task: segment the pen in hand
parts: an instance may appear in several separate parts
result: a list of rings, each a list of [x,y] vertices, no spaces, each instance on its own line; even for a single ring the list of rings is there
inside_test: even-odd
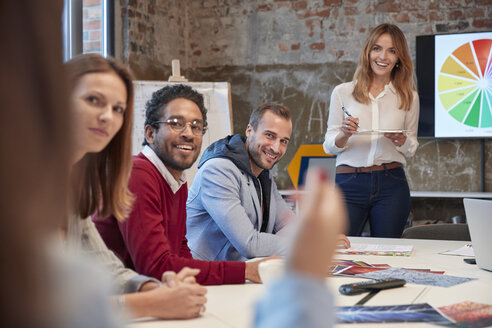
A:
[[[343,111],[347,116],[352,117],[352,115],[348,112],[344,106],[341,107]],[[359,124],[355,122],[353,123],[355,123],[358,128],[359,126]]]

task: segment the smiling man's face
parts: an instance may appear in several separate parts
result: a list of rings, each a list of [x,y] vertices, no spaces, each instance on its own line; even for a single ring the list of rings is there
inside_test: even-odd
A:
[[[292,124],[291,120],[285,118],[275,114],[270,111],[266,111],[259,122],[256,130],[249,124],[246,130],[247,141],[246,144],[250,158],[252,173],[257,177],[264,169],[269,170],[282,158],[286,151],[292,132]]]
[[[181,175],[183,170],[190,168],[196,160],[201,149],[203,135],[194,135],[190,124],[186,124],[185,128],[180,132],[176,131],[168,124],[160,124],[157,130],[151,127],[147,127],[151,130],[146,131],[147,140],[151,147],[165,165],[172,175],[178,180]],[[192,101],[182,98],[178,98],[169,102],[164,109],[160,121],[165,121],[176,118],[181,119],[188,123],[196,121],[202,121],[203,117],[198,106]]]

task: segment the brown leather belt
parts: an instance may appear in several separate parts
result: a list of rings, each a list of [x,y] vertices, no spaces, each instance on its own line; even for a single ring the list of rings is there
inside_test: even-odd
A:
[[[377,171],[381,171],[387,169],[391,169],[399,167],[401,167],[401,163],[397,162],[391,162],[391,163],[380,165],[376,165],[368,167],[353,167],[345,165],[341,165],[337,167],[336,168],[336,174],[357,173],[368,173]]]

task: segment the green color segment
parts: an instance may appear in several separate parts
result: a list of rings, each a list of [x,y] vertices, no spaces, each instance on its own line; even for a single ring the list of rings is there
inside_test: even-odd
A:
[[[482,91],[480,91],[477,98],[476,99],[464,123],[465,124],[469,126],[476,127],[480,126],[479,125],[479,121],[481,105],[481,97]]]
[[[460,122],[463,122],[464,119],[466,114],[467,114],[468,110],[472,104],[474,98],[478,91],[479,90],[476,90],[473,92],[466,98],[461,102],[456,105],[449,113],[450,115]],[[466,121],[465,124],[467,124]]]

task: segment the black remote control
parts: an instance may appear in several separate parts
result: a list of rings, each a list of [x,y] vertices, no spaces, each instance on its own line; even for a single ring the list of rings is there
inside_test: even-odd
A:
[[[355,295],[375,290],[379,290],[392,288],[401,287],[405,285],[406,281],[402,279],[396,279],[388,278],[386,279],[365,281],[349,284],[340,285],[339,289],[340,293],[346,295]]]

